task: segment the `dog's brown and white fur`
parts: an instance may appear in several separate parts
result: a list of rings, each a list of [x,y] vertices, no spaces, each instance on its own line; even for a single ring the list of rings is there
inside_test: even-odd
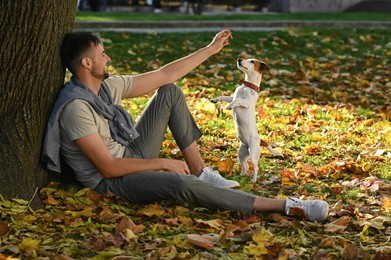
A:
[[[247,160],[250,160],[253,166],[253,171],[254,171],[251,182],[257,182],[258,164],[262,146],[266,147],[273,155],[283,157],[283,155],[272,147],[272,145],[260,139],[260,138],[256,124],[256,115],[255,111],[258,98],[259,87],[261,83],[263,72],[269,70],[269,66],[264,62],[254,59],[243,59],[239,58],[237,61],[237,67],[245,74],[245,78],[235,91],[233,97],[229,96],[223,96],[212,100],[215,102],[221,101],[230,103],[227,108],[233,110],[233,114],[235,126],[240,142],[239,155],[238,155],[242,168],[241,174],[245,175],[249,168]]]

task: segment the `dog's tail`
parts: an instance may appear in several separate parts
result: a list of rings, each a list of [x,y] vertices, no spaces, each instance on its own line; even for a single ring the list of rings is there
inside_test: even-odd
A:
[[[261,147],[266,147],[273,155],[277,157],[281,157],[284,158],[283,154],[273,148],[275,148],[279,146],[273,143],[268,143],[265,141],[261,139],[260,144]]]

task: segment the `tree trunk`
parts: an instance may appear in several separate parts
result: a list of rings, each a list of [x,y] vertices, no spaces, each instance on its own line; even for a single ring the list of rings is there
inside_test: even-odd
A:
[[[60,47],[64,34],[72,30],[76,11],[76,0],[41,0],[31,1],[0,0],[0,149],[1,153],[0,160],[0,194],[7,198],[15,197],[28,200],[32,199],[36,190],[46,184],[47,173],[42,167],[40,161],[41,147],[46,124],[54,99],[63,83],[65,70],[61,65],[60,56]],[[39,201],[36,195],[33,200],[33,204],[38,205]]]

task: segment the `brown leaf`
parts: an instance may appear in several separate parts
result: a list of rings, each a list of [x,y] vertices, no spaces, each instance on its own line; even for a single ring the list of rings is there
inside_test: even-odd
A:
[[[214,237],[216,236],[207,235],[189,234],[188,236],[188,240],[191,244],[210,250],[214,248],[214,245],[218,238]]]
[[[320,246],[323,247],[328,247],[332,248],[338,245],[339,244],[339,240],[337,238],[331,237],[327,237],[329,238],[325,238],[320,242]]]
[[[321,250],[318,250],[312,255],[311,259],[322,260],[329,260],[330,258],[329,252],[328,252],[324,250],[320,249]]]
[[[107,223],[115,222],[118,218],[118,215],[113,213],[113,212],[109,207],[105,206],[101,212],[99,214],[99,218],[102,222]]]
[[[177,224],[178,222],[178,218],[167,218],[169,219],[165,219],[164,222],[167,223],[167,224],[172,226]]]
[[[357,259],[358,254],[358,250],[359,251],[357,246],[353,244],[349,244],[348,243],[344,244],[344,250],[342,254],[343,258],[347,260],[353,260]]]
[[[300,218],[307,218],[307,216],[303,209],[301,208],[299,208],[291,207],[289,210],[290,215]]]
[[[122,232],[127,229],[131,229],[136,226],[130,218],[126,216],[122,217],[120,222],[116,224],[116,228],[117,232]]]
[[[113,233],[115,234],[110,234],[107,240],[109,241],[115,246],[121,247],[127,245],[129,242],[125,236],[122,233],[118,232]]]
[[[96,251],[100,251],[104,249],[105,249],[105,245],[102,239],[100,238],[95,237],[97,236],[92,236],[92,237],[84,242],[84,247],[89,250]]]
[[[145,229],[145,226],[142,224],[138,224],[140,225],[136,225],[136,226],[131,228],[131,230],[132,230],[134,234],[137,234],[141,232]]]
[[[59,202],[55,200],[51,194],[47,194],[47,199],[43,200],[42,203],[48,205],[58,205],[59,203]]]
[[[313,166],[307,164],[301,163],[297,164],[301,167],[302,171],[306,172],[307,173],[314,174],[312,175],[316,176],[320,175],[320,172],[316,170]]]
[[[91,189],[87,191],[86,196],[96,205],[98,205],[99,202],[102,196],[102,195],[95,191]]]
[[[219,160],[217,164],[218,167],[218,171],[221,172],[228,173],[232,173],[233,171],[233,165],[234,167],[233,160],[230,158],[223,158]]]
[[[8,234],[10,232],[10,228],[9,228],[8,224],[4,223],[5,222],[0,222],[0,236],[3,235]]]
[[[325,225],[325,230],[326,232],[335,233],[342,233],[350,222],[351,221],[349,217],[347,216],[342,216],[342,217],[338,219],[333,222],[326,224]]]

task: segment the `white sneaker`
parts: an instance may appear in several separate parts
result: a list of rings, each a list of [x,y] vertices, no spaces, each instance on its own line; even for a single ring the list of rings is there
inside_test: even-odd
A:
[[[294,212],[294,209],[302,209],[304,212],[307,218],[311,221],[318,221],[320,222],[324,220],[328,217],[329,207],[328,203],[324,201],[320,200],[302,200],[295,198],[289,198],[286,200],[285,211],[287,215],[296,216],[301,214],[298,212]]]
[[[240,185],[237,181],[231,180],[227,180],[221,176],[219,172],[211,169],[210,167],[205,167],[202,171],[201,176],[200,174],[199,178],[204,181],[212,184],[219,187],[230,188],[235,188],[240,187]]]

